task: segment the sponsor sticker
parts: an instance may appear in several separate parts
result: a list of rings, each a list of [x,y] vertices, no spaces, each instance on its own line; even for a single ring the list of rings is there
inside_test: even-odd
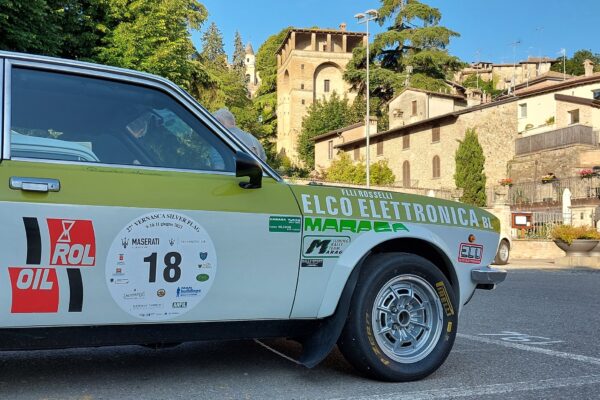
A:
[[[12,294],[12,298],[11,313],[57,313],[59,304],[59,285],[56,270],[48,268],[26,268],[8,267],[11,282]]]
[[[302,259],[301,262],[301,267],[306,268],[319,268],[323,267],[324,260],[322,259]]]
[[[316,236],[308,235],[303,238],[303,258],[336,258],[340,256],[351,241],[350,237],[346,236]]]
[[[289,232],[289,233],[301,231],[301,218],[292,216],[270,216],[269,221],[269,232],[273,232],[284,233]]]
[[[462,263],[480,264],[482,260],[483,250],[483,246],[475,244],[467,243],[462,243],[460,244],[458,261]]]
[[[197,306],[208,292],[214,280],[217,269],[217,260],[214,244],[205,229],[196,221],[186,215],[169,211],[157,211],[140,216],[127,224],[115,237],[107,255],[105,268],[106,282],[113,299],[124,311],[136,317],[153,321],[167,320],[183,314]],[[201,265],[210,266],[198,270]],[[185,297],[185,301],[178,300]]]
[[[48,230],[50,237],[50,265],[63,266],[95,266],[96,246],[92,220],[54,219],[47,219]]]
[[[187,302],[183,301],[184,302],[173,302],[172,304],[172,308],[177,309],[182,309],[187,308]]]

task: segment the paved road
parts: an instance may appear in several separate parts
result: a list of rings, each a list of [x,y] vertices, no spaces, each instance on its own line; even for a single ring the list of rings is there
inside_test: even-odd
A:
[[[471,399],[600,399],[600,279],[600,271],[512,270],[506,283],[493,292],[479,292],[461,315],[459,333],[454,349],[444,366],[429,378],[419,382],[394,384],[371,381],[356,374],[336,350],[317,369],[309,370],[281,358],[252,341],[220,343],[192,343],[157,351],[134,346],[94,349],[0,353],[0,399],[328,399],[372,399],[381,400],[450,398]],[[268,343],[276,348],[292,354],[299,349],[290,342],[279,340]]]

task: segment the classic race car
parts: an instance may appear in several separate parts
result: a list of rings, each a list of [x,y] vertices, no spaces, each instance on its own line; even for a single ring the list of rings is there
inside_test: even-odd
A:
[[[322,361],[336,344],[349,362],[361,372],[378,379],[394,381],[421,379],[436,370],[450,353],[456,335],[459,311],[471,298],[476,288],[490,289],[505,278],[505,271],[490,268],[499,240],[499,221],[487,212],[463,204],[407,194],[314,185],[288,185],[184,91],[165,79],[139,72],[44,57],[0,52],[2,150],[0,181],[7,183],[0,193],[0,312],[0,349],[9,350],[135,344],[167,344],[193,340],[286,337],[299,341],[304,347],[299,361],[310,368]]]

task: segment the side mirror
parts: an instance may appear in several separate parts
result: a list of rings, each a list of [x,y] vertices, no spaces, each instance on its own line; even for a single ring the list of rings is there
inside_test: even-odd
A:
[[[236,177],[242,177],[247,176],[250,178],[249,182],[240,182],[240,187],[247,189],[256,189],[261,188],[263,172],[261,165],[253,158],[244,152],[237,151],[235,156],[236,164]]]

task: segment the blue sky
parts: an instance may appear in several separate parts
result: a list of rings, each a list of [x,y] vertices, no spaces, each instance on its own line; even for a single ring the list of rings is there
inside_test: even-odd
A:
[[[442,24],[460,33],[461,37],[453,40],[450,46],[451,53],[468,62],[479,60],[509,63],[513,61],[513,43],[520,40],[520,44],[515,49],[517,59],[525,59],[528,55],[558,57],[561,48],[565,48],[568,55],[579,49],[590,49],[595,52],[600,52],[600,35],[598,31],[600,12],[600,0],[424,0],[427,4],[439,8],[443,15]],[[214,20],[223,34],[227,53],[232,54],[234,33],[239,30],[245,43],[250,40],[256,52],[265,39],[287,26],[335,28],[342,22],[346,22],[349,30],[364,30],[364,25],[356,25],[353,15],[371,8],[378,8],[381,3],[377,0],[227,0],[200,0],[209,10],[209,18],[203,29]],[[193,40],[199,49],[201,32],[193,32]],[[384,28],[371,24],[376,33]]]

